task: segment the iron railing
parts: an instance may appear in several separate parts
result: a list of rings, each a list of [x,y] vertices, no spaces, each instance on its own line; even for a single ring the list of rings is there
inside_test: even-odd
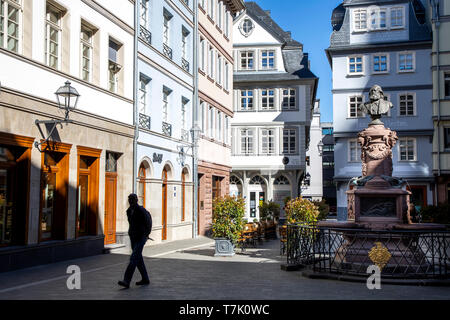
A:
[[[172,59],[172,50],[168,45],[164,44],[163,45],[163,50],[164,56],[165,54],[168,58]]]
[[[164,134],[168,136],[172,136],[172,125],[168,123],[164,122],[162,122],[162,130],[163,134]]]
[[[140,28],[140,34],[139,34],[142,39],[149,44],[151,44],[152,36],[151,32],[141,25]]]
[[[150,130],[151,128],[151,117],[145,114],[139,113],[139,127],[142,128]]]
[[[379,265],[383,276],[394,278],[450,278],[450,231],[412,230],[389,230],[385,231],[360,229],[350,229],[310,226],[288,225],[287,231],[286,257],[288,266],[308,267],[315,272],[353,275],[358,276],[367,276],[367,268],[371,265]],[[376,262],[381,256],[381,261]]]
[[[183,58],[182,59],[182,67],[185,71],[189,72],[190,66],[189,67],[189,62]]]

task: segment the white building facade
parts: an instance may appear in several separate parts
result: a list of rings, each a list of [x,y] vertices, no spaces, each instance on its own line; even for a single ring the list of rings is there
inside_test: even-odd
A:
[[[297,197],[300,193],[300,185],[305,175],[305,155],[309,140],[309,132],[318,79],[314,75],[309,69],[308,55],[304,53],[302,44],[292,39],[290,33],[283,30],[270,18],[270,13],[263,10],[254,2],[246,2],[246,9],[237,16],[234,21],[233,41],[235,65],[234,72],[234,109],[235,115],[232,121],[232,174],[230,178],[230,194],[239,195],[246,199],[246,220],[251,221],[259,219],[259,201],[275,201],[283,208],[286,197]]]

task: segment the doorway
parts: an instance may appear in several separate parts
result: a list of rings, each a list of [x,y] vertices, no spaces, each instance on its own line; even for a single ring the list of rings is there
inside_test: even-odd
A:
[[[167,187],[168,179],[168,173],[166,167],[163,169],[162,176],[162,241],[167,240],[167,199],[168,185]]]

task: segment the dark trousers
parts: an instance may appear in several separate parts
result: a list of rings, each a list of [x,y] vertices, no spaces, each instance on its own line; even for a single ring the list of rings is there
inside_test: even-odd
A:
[[[136,268],[137,267],[144,281],[149,280],[149,279],[142,254],[143,249],[145,244],[147,240],[147,236],[139,238],[135,239],[136,238],[130,238],[131,242],[132,253],[130,257],[130,261],[128,266],[125,272],[124,280],[126,283],[130,283],[133,275]]]

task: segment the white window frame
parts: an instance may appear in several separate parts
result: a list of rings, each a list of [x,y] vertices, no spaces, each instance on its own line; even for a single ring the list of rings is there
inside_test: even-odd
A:
[[[205,134],[206,128],[206,121],[205,110],[206,102],[201,100],[200,101],[200,119],[201,131],[204,135]]]
[[[213,46],[211,45],[209,45],[208,50],[208,74],[211,79],[214,79],[215,58],[215,51]]]
[[[148,90],[148,85],[150,80],[142,74],[140,75],[139,84],[139,113],[146,114],[147,114],[147,104],[148,98],[147,100]]]
[[[139,0],[140,2],[140,26],[142,26],[146,29],[149,29],[149,19],[150,1],[148,0]]]
[[[217,0],[209,0],[208,3],[208,15],[214,22],[214,17],[215,9],[214,11],[215,1]]]
[[[255,50],[240,50],[239,52],[238,50],[239,58],[239,64],[238,66],[239,70],[255,70]],[[252,66],[250,69],[249,64],[250,59],[252,60]],[[242,62],[244,59],[246,67],[244,67],[242,66]],[[251,58],[249,57],[249,53],[253,54]],[[241,56],[245,53],[245,57]]]
[[[246,155],[253,155],[255,151],[255,132],[257,131],[252,128],[240,128],[239,131],[239,154]],[[245,131],[245,136],[244,134]]]
[[[224,30],[224,35],[228,38],[229,36],[230,30],[230,14],[228,10],[227,11],[226,6],[224,6],[225,13],[224,16],[225,23]]]
[[[368,17],[368,21],[371,23],[368,23],[368,29],[371,31],[387,30],[388,28],[388,10],[387,8],[379,7],[377,6],[376,8],[372,8],[369,10]],[[386,26],[382,27],[381,26],[381,15],[382,11],[385,15],[384,19],[385,25]],[[372,14],[375,14],[375,19],[376,23],[374,26],[372,23]]]
[[[295,128],[283,128],[282,131],[282,139],[281,154],[288,155],[294,155],[298,153],[298,149],[297,144],[298,146],[297,139],[297,129]],[[284,146],[285,142],[284,140],[286,136],[288,139],[288,147],[286,152]],[[291,148],[292,138],[294,141],[294,150],[291,150]],[[285,134],[288,133],[287,135]]]
[[[167,45],[166,46],[170,47],[170,22],[171,18],[165,11],[163,14],[163,44]]]
[[[281,102],[280,100],[281,109],[282,111],[291,110],[296,110],[297,108],[297,99],[296,95],[297,91],[296,88],[281,88],[280,90]],[[287,98],[288,100],[288,106],[286,107],[284,107],[284,99]],[[295,105],[291,106],[291,100],[292,96],[294,99],[294,104]],[[291,93],[292,89],[294,91],[293,96]],[[283,92],[287,91],[288,93],[287,95]]]
[[[220,85],[222,85],[223,69],[223,65],[222,67],[223,61],[223,57],[219,54],[217,52],[216,69],[217,67],[216,78],[216,82]]]
[[[276,153],[277,147],[277,143],[276,134],[277,130],[274,128],[264,128],[260,129],[260,137],[259,141],[260,149],[260,154],[263,155],[275,155]],[[264,146],[263,142],[264,138],[267,138],[267,150],[264,150]],[[273,149],[270,149],[269,143],[272,137],[273,141]],[[269,131],[272,131],[272,135],[269,135]]]
[[[223,5],[221,1],[219,1],[217,9],[217,25],[220,30],[223,30]]]
[[[349,76],[358,75],[364,75],[365,67],[364,55],[352,55],[347,57],[347,73]],[[350,68],[353,63],[355,66],[355,72],[351,72],[351,68]],[[361,71],[358,72],[357,69],[358,64],[361,64]],[[357,61],[358,58],[361,58],[361,62],[360,63],[358,62]],[[351,59],[355,59],[355,60],[352,64]]]
[[[189,41],[188,36],[189,38],[189,32],[186,28],[182,28],[182,36],[181,34],[182,42],[182,59],[186,60],[187,62],[188,58],[188,54],[189,50],[188,45]]]
[[[121,68],[121,66],[115,61],[110,60],[108,56],[108,86],[109,84],[108,90],[114,93],[117,93],[119,84],[118,74]],[[119,54],[119,49],[120,51],[121,44],[120,44],[111,38],[109,38],[108,42],[108,46],[109,46],[111,41],[116,44],[118,48],[117,50],[117,54]],[[108,47],[108,51],[109,49],[110,47]]]
[[[224,143],[228,145],[229,145],[230,137],[229,138],[230,126],[230,117],[227,115],[225,115],[224,119]]]
[[[58,48],[57,57],[57,63],[56,70],[60,70],[61,66],[62,52],[61,48],[62,44],[62,29],[61,25],[62,23],[62,19],[63,11],[48,2],[46,4],[46,20],[45,24],[46,28],[45,47],[45,61],[47,66],[54,68],[50,64],[50,55],[49,51],[50,43],[50,29],[53,29],[57,31],[58,37],[57,44]],[[56,13],[58,13],[59,17],[57,24],[49,20],[49,16],[48,9]]]
[[[230,86],[230,78],[229,73],[230,75],[230,69],[228,61],[225,58],[224,67],[224,89],[228,91],[229,91]]]
[[[267,111],[269,110],[272,111],[276,110],[277,106],[276,105],[276,89],[272,88],[265,88],[260,90],[260,110]],[[273,106],[271,108],[270,105],[270,100],[271,98],[273,102]],[[263,101],[264,97],[265,98],[267,99],[266,103],[266,107]],[[270,91],[274,92],[273,93],[273,95],[269,95]],[[264,96],[264,92],[266,92],[266,93]]]
[[[208,136],[211,138],[215,137],[214,136],[214,121],[215,117],[214,116],[214,112],[215,108],[211,105],[209,105],[208,108]]]
[[[88,26],[82,23],[81,22],[80,37],[80,78],[85,81],[91,82],[92,80],[92,74],[93,68],[92,69],[93,62],[92,64],[93,56],[93,44],[94,30]],[[85,70],[84,67],[83,62],[84,58],[86,58],[83,54],[84,50],[83,51],[84,47],[88,48],[89,56],[90,57],[87,57],[89,64],[88,70]],[[83,29],[84,29],[91,34],[89,40],[87,40],[83,39],[82,35]],[[88,79],[84,79],[83,76],[83,71],[85,71],[88,73]]]
[[[3,12],[3,16],[1,16],[3,22],[2,24],[0,20],[0,33],[2,34],[2,38],[0,40],[0,48],[3,48],[11,52],[14,52],[20,54],[22,53],[22,31],[23,33],[22,26],[23,22],[22,21],[23,17],[22,0],[18,0],[18,2],[9,0],[2,0],[1,5],[2,5],[1,9]],[[9,21],[8,16],[9,18],[9,11],[10,6],[17,11],[17,21],[10,21],[17,26],[17,36],[12,35],[14,34],[9,34],[8,25]],[[8,42],[9,38],[13,38],[17,43],[17,51],[11,50],[8,47]]]
[[[169,123],[169,117],[170,101],[170,97],[172,90],[168,88],[164,87],[163,86],[162,93],[162,121],[166,123]]]
[[[358,110],[359,103],[360,104],[361,104],[365,102],[365,98],[363,94],[355,94],[353,95],[349,95],[347,101],[347,117],[350,119],[356,119],[365,117],[365,114],[361,111]],[[359,102],[356,106],[356,111],[355,109],[356,117],[352,116],[351,115],[351,103],[352,105],[351,99],[353,98],[361,98],[361,102]]]
[[[398,109],[397,116],[402,117],[408,117],[415,116],[417,115],[416,110],[416,93],[414,92],[400,92],[398,95]],[[408,97],[409,95],[412,96],[413,100],[413,114],[408,114],[408,107],[406,104],[406,114],[401,114],[401,97],[404,96]],[[406,99],[406,102],[408,102],[408,99]]]
[[[414,51],[406,51],[402,52],[398,52],[397,55],[397,72],[400,73],[404,73],[415,72],[416,68],[416,55]],[[402,70],[400,68],[400,57],[403,55],[411,55],[412,57],[412,69]]]
[[[184,130],[188,130],[187,121],[187,106],[189,102],[189,101],[187,98],[183,97],[181,99],[181,129]]]
[[[367,31],[368,27],[368,13],[367,9],[360,8],[358,9],[354,9],[352,12],[352,17],[353,21],[352,26],[354,32],[363,32]],[[364,14],[365,16],[365,20],[361,19],[361,14]],[[361,27],[364,21],[365,25],[365,28],[362,28]],[[357,23],[359,23],[360,27],[360,28],[357,28]],[[360,14],[359,19],[357,19],[357,14]]]
[[[348,162],[360,162],[361,160],[361,147],[357,139],[351,139],[349,140],[348,141]],[[352,149],[356,149],[355,152],[355,154],[356,158],[352,159]],[[354,147],[351,146],[354,145]]]
[[[205,39],[204,38],[200,38],[200,69],[205,72],[207,63],[206,62],[206,50],[207,46],[206,45],[207,43]]]
[[[389,15],[390,29],[403,29],[405,26],[405,7],[391,7],[389,11]],[[394,11],[396,11],[399,10],[401,11],[401,17],[402,23],[401,25],[393,26],[392,23],[392,15]]]
[[[255,91],[253,90],[239,90],[239,111],[253,111],[256,109],[255,102]],[[243,108],[242,99],[245,99],[246,101],[246,107],[245,109]],[[247,107],[249,106],[249,99],[252,99],[251,106],[251,108]],[[248,92],[252,92],[252,96],[250,97],[248,96]],[[244,97],[242,94],[244,91],[246,94]]]
[[[376,54],[372,54],[371,59],[372,70],[372,74],[386,74],[390,72],[390,54],[388,53],[374,53]],[[380,68],[381,66],[381,57],[385,56],[386,58],[386,70],[382,71],[375,71],[375,59],[377,56],[380,60],[379,65],[380,63]]]
[[[260,69],[263,70],[272,70],[276,69],[276,50],[274,49],[265,49],[260,51]],[[270,59],[269,53],[272,52],[273,52],[273,67],[270,67],[270,63],[269,62],[271,58]],[[265,68],[263,65],[263,60],[265,60],[267,61],[267,65]],[[263,53],[266,52],[268,56],[264,57],[263,58]]]
[[[417,161],[417,140],[416,138],[408,137],[400,137],[398,141],[398,149],[397,147],[398,155],[398,161],[401,162],[412,162]],[[406,140],[406,146],[407,150],[406,154],[408,159],[408,148],[407,142],[409,141],[413,141],[413,159],[409,159],[402,160],[401,157],[401,151],[402,145],[403,147]]]

